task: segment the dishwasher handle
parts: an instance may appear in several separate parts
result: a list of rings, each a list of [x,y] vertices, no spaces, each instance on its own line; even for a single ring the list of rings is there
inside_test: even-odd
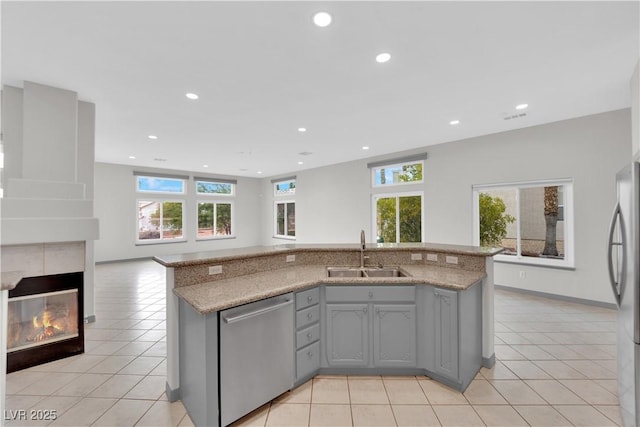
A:
[[[287,306],[292,304],[294,300],[285,300],[287,301],[277,303],[269,306],[263,307],[254,311],[233,316],[227,316],[223,314],[222,317],[225,323],[230,324],[234,323],[261,315]]]

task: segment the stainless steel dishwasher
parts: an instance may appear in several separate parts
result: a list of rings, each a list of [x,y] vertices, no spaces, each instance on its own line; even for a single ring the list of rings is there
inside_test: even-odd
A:
[[[225,426],[264,404],[280,394],[292,388],[294,381],[294,319],[293,294],[290,293],[222,311],[220,315],[220,375],[221,425]]]

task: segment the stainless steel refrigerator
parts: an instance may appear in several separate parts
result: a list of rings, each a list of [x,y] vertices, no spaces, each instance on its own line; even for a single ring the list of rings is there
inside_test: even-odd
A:
[[[610,280],[615,299],[618,306],[617,327],[617,358],[618,396],[620,401],[622,418],[625,426],[640,426],[640,219],[640,163],[633,162],[617,174],[617,201],[610,227],[608,251],[608,263]]]

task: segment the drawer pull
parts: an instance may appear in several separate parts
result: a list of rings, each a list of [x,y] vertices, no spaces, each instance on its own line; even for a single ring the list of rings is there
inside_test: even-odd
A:
[[[311,332],[310,331],[307,335],[307,337],[310,341],[311,340],[313,336]]]
[[[368,295],[370,297],[368,298],[373,298],[373,293],[371,290]]]
[[[307,302],[312,302],[313,301],[313,297],[312,296],[308,296],[307,300],[309,301]]]
[[[367,313],[367,311],[368,311],[366,307],[364,308],[363,309],[363,313]]]
[[[308,313],[307,317],[308,319],[312,319],[313,318],[313,314],[312,313]]]
[[[313,353],[310,349],[307,354],[309,359],[311,359],[313,357]]]

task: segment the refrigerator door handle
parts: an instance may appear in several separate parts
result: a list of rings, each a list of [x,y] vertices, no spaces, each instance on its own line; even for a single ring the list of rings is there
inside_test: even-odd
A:
[[[624,224],[619,203],[618,202],[614,210],[610,225],[608,246],[607,250],[608,268],[610,282],[617,306],[620,307],[621,297],[620,292],[623,278],[621,277],[624,273],[626,265]],[[613,255],[613,251],[619,249],[617,248],[621,247],[622,260],[619,271],[614,271]],[[621,233],[622,242],[614,242],[614,237],[616,224],[619,224]]]

